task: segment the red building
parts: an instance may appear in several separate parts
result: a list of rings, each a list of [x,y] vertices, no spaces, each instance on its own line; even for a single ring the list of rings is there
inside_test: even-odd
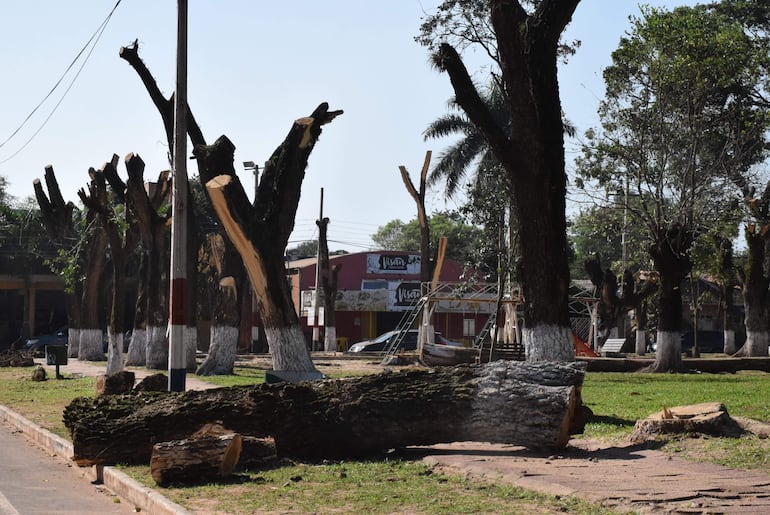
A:
[[[420,273],[421,266],[419,253],[391,251],[373,251],[367,252],[330,256],[330,267],[341,265],[338,277],[336,300],[336,330],[340,344],[346,348],[356,342],[368,339],[397,327],[402,318],[421,296]],[[433,317],[434,329],[450,339],[470,344],[478,329],[482,327],[494,305],[470,304],[459,302],[439,302]],[[313,301],[316,277],[316,258],[308,258],[287,263],[294,301],[307,339],[311,341],[314,321]],[[445,259],[439,278],[440,283],[458,283],[462,281],[464,269],[461,263]]]

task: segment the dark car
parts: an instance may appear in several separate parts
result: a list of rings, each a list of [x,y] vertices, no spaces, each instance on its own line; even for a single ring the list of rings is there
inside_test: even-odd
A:
[[[45,356],[45,346],[64,346],[68,344],[68,327],[63,327],[52,333],[36,336],[27,340],[25,347],[36,356]]]
[[[399,331],[389,331],[378,336],[374,339],[360,342],[355,344],[350,347],[349,352],[382,352],[387,350],[393,338]],[[418,341],[418,330],[408,330],[398,348],[400,350],[416,350]],[[452,341],[444,337],[439,333],[435,333],[434,340],[436,344],[452,346],[462,346],[461,343]]]

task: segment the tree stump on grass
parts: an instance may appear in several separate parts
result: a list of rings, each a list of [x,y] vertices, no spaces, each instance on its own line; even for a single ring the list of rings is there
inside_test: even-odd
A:
[[[739,436],[743,431],[738,423],[730,417],[725,406],[721,403],[713,402],[668,408],[636,422],[634,429],[630,438],[633,443],[641,443],[668,434],[694,433],[733,437]]]

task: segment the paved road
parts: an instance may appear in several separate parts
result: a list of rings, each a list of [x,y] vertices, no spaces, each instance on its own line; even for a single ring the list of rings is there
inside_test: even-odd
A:
[[[123,514],[134,513],[134,507],[125,502],[115,503],[115,497],[99,486],[91,484],[76,467],[60,457],[47,454],[43,449],[3,422],[0,422],[0,515],[87,514]]]

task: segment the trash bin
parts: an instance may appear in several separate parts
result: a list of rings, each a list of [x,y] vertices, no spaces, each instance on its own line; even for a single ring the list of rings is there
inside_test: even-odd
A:
[[[58,346],[60,345],[54,346],[47,345],[45,348],[46,360],[46,365],[66,365],[68,358],[68,345]]]
[[[348,338],[346,337],[338,337],[337,340],[337,351],[340,352],[344,352],[348,350]]]

